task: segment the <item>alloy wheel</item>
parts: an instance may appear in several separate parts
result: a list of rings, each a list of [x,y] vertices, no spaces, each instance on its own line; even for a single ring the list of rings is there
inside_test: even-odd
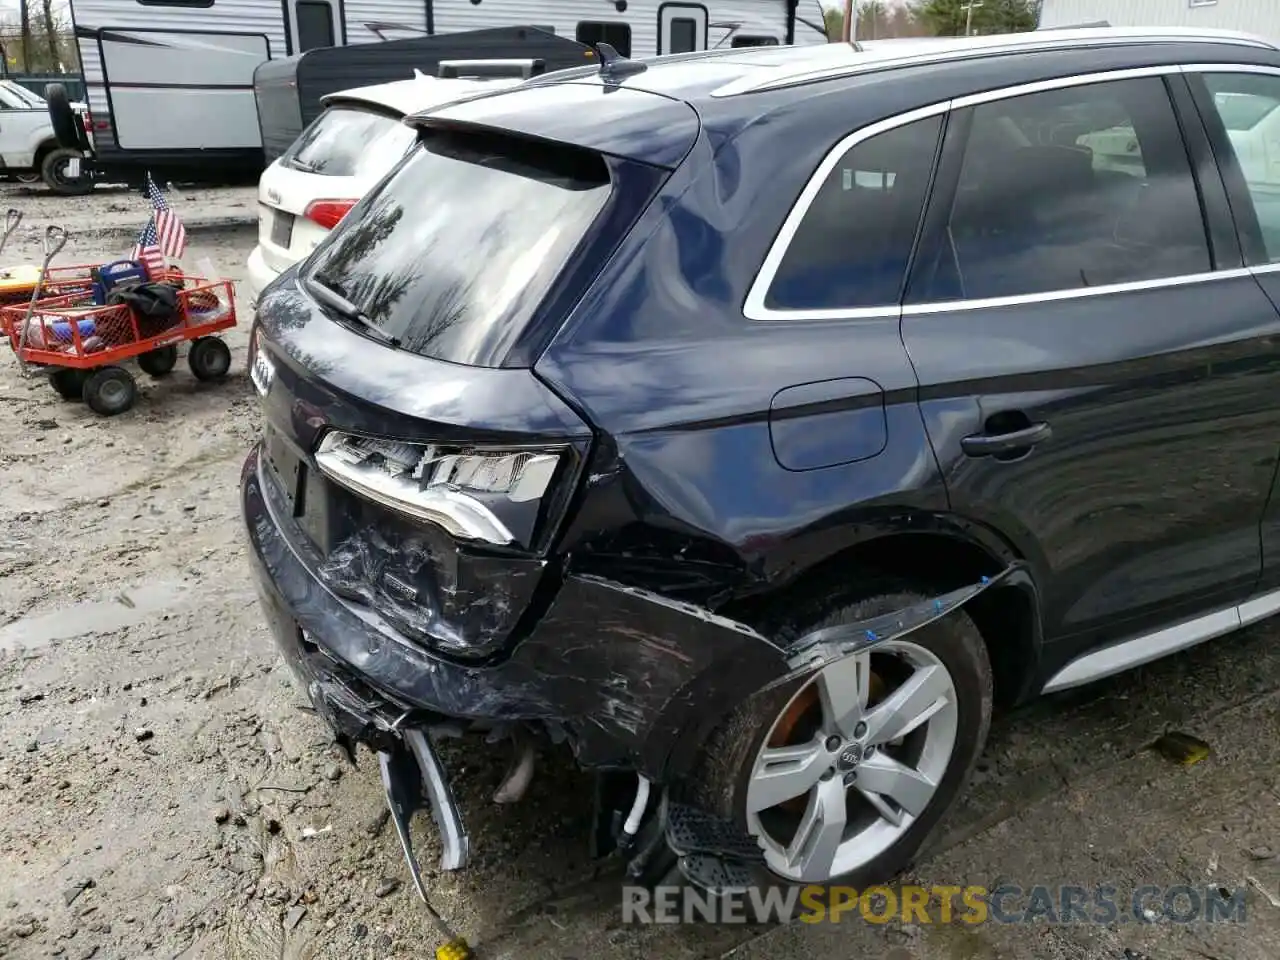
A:
[[[930,803],[951,761],[959,726],[956,687],[946,667],[931,651],[909,641],[892,641],[828,665],[787,703],[754,760],[746,794],[747,827],[764,851],[767,864],[778,875],[797,882],[822,883],[871,863],[902,837]]]

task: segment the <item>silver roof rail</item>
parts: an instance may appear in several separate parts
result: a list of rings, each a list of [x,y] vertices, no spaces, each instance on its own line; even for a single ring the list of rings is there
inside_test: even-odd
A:
[[[1109,45],[1170,42],[1219,44],[1277,50],[1277,45],[1255,35],[1234,31],[1181,28],[1112,28],[1089,27],[1057,29],[1010,34],[949,38],[894,39],[887,41],[863,41],[862,55],[856,55],[839,63],[819,66],[791,65],[789,69],[779,68],[756,70],[726,84],[711,93],[715,97],[726,97],[794,86],[902,67],[977,58],[1004,53],[1017,53]]]

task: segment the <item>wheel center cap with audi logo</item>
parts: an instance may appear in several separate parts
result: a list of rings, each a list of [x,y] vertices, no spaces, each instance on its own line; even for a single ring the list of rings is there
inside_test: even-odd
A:
[[[857,744],[849,744],[841,749],[836,759],[836,764],[839,770],[843,772],[847,772],[852,770],[857,767],[863,758],[863,751],[861,746]]]

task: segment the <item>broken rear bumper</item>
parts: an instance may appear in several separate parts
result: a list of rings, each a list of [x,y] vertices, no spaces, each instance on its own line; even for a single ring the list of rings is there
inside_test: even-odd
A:
[[[313,573],[320,561],[283,508],[283,497],[260,469],[257,449],[246,459],[241,482],[242,510],[249,538],[251,562],[263,609],[281,652],[334,728],[375,748],[407,710],[419,724],[442,718],[494,722],[527,720],[563,727],[581,764],[590,767],[631,767],[659,783],[686,768],[706,734],[746,693],[775,681],[789,669],[780,649],[753,630],[693,606],[594,577],[570,573],[543,618],[502,662],[489,665],[464,664],[439,657],[395,632],[369,610],[332,594]]]

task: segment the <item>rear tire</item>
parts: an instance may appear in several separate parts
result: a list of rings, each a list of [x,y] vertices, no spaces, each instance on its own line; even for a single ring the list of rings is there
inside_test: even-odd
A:
[[[137,395],[137,384],[132,375],[122,367],[108,366],[95,370],[85,382],[83,394],[86,404],[95,412],[103,416],[113,416],[125,412],[134,405]]]
[[[65,400],[76,402],[83,400],[84,385],[88,376],[87,371],[71,368],[60,368],[51,373],[49,379],[54,390]]]
[[[170,345],[154,349],[138,356],[137,360],[139,368],[153,378],[161,378],[172,372],[178,362],[178,351],[176,346]]]
[[[199,338],[193,341],[188,355],[188,364],[194,376],[201,381],[212,381],[224,377],[229,370],[231,362],[231,353],[225,342],[217,337],[209,336]]]
[[[41,163],[41,178],[51,191],[62,196],[76,196],[91,193],[94,188],[93,180],[84,169],[82,152],[72,148],[59,147],[46,154]],[[81,176],[74,178],[67,173],[67,167],[70,161],[78,158],[82,160]]]
[[[972,619],[961,609],[904,637],[895,650],[893,640],[868,658],[872,686],[878,673],[898,671],[893,659],[901,654],[903,683],[879,699],[863,697],[871,705],[858,714],[875,727],[874,710],[924,675],[931,687],[936,680],[945,692],[929,704],[945,703],[901,738],[877,743],[869,730],[850,767],[843,766],[847,744],[812,764],[814,785],[784,802],[749,813],[774,786],[770,778],[792,769],[770,765],[766,776],[763,751],[772,739],[799,751],[830,740],[827,701],[836,702],[832,690],[850,690],[849,672],[828,666],[816,677],[750,696],[711,735],[687,784],[691,801],[710,812],[731,819],[758,839],[771,873],[784,883],[846,883],[858,889],[887,881],[907,869],[967,782],[987,737],[993,702],[993,679],[985,643]],[[823,627],[857,623],[928,599],[901,582],[876,584],[876,596],[798,621],[796,636]],[[791,817],[798,821],[790,846],[804,854],[799,828],[815,808],[842,809],[832,835],[841,838],[827,874],[818,879],[800,864],[821,864],[807,855],[791,862],[785,826]],[[888,762],[908,767],[931,784],[931,793],[913,795],[916,813],[910,817],[891,794],[859,788],[882,783]],[[933,739],[935,721],[945,741],[950,726],[955,736],[945,756]],[[852,798],[853,823],[844,821],[845,809],[834,796],[842,791]],[[798,730],[799,740],[776,739],[784,721]],[[807,696],[817,700],[809,715],[796,711]],[[919,751],[919,761],[913,766],[912,751]]]

